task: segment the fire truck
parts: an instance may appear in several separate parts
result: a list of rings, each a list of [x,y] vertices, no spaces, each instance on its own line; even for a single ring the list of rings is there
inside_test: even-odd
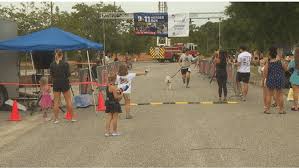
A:
[[[157,60],[159,62],[163,62],[167,61],[172,62],[177,62],[180,56],[183,52],[185,50],[187,50],[187,54],[190,54],[194,56],[198,55],[198,51],[196,49],[197,47],[198,46],[193,43],[175,43],[172,47],[171,45],[169,46],[163,45],[155,47],[151,47],[150,50],[150,55],[151,55],[153,59]]]

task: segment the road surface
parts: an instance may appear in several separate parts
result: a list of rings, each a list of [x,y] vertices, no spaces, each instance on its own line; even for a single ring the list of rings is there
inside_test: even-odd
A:
[[[7,130],[0,132],[0,166],[36,166],[40,167],[49,166],[55,166],[59,167],[66,166],[107,166],[111,167],[122,166],[163,166],[179,167],[187,166],[299,166],[299,112],[289,112],[285,115],[279,115],[274,108],[271,115],[266,115],[262,113],[263,108],[261,88],[250,86],[248,101],[237,104],[208,104],[186,105],[160,105],[132,106],[132,112],[134,119],[125,121],[123,113],[119,122],[119,131],[123,134],[118,137],[104,137],[104,125],[105,117],[103,113],[96,115],[93,108],[81,109],[77,110],[79,120],[76,124],[65,121],[55,125],[49,122],[43,122],[40,115],[36,115],[28,120],[13,124],[7,121],[3,122],[11,126]],[[216,86],[215,82],[210,85],[208,80],[196,72],[192,71],[191,89],[183,88],[179,73],[173,80],[174,91],[166,91],[164,81],[165,76],[174,74],[177,69],[177,64],[139,63],[134,66],[135,71],[142,70],[146,67],[151,67],[151,72],[146,76],[137,77],[133,83],[132,103],[175,101],[213,101],[217,100]]]

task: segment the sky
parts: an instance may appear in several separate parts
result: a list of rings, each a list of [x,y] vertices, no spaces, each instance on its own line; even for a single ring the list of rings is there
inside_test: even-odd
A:
[[[224,12],[225,8],[231,3],[227,2],[211,2],[205,1],[207,2],[185,1],[176,1],[178,2],[170,1],[172,2],[167,2],[168,8],[168,13],[188,13],[207,12]],[[124,11],[128,13],[141,12],[158,12],[158,2],[156,1],[115,1],[116,6],[121,6]],[[67,11],[71,11],[72,6],[76,5],[75,4],[81,2],[79,1],[73,2],[67,1],[69,2],[63,2],[59,1],[54,3],[62,10]],[[0,4],[4,6],[8,5],[12,3],[15,4],[19,2],[15,2],[1,1]],[[193,23],[199,25],[203,24],[209,20],[202,20],[197,20]],[[205,17],[214,16],[216,15],[200,15],[200,17]],[[87,1],[83,2],[87,4],[93,4],[97,2],[85,2]],[[114,2],[111,1],[107,2],[103,2],[112,4]],[[218,21],[216,20],[210,20],[211,21]]]

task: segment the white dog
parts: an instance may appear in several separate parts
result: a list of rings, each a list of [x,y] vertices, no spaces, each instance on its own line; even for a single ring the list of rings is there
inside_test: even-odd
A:
[[[166,76],[165,81],[167,88],[167,90],[172,90],[172,84],[171,77],[170,76]]]

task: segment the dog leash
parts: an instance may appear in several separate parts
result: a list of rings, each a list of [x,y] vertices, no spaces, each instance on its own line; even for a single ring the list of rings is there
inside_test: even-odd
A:
[[[175,77],[178,73],[179,71],[180,73],[181,69],[180,67],[179,70],[172,76],[171,77],[171,78]]]

